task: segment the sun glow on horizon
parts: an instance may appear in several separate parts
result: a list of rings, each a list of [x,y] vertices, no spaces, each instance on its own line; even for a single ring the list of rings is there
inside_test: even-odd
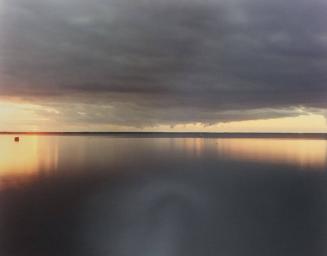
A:
[[[294,117],[288,117],[267,119],[251,120],[241,121],[225,122],[219,123],[212,125],[207,125],[202,123],[180,124],[173,127],[165,126],[160,126],[159,129],[155,127],[151,128],[148,128],[148,130],[153,131],[158,130],[162,131],[193,132],[203,132],[201,131],[210,132],[246,132],[251,133],[255,132],[260,133],[260,132],[295,133],[327,133],[327,124],[326,119],[323,115],[317,114],[307,114]]]
[[[321,114],[303,112],[300,116],[265,119],[251,120],[224,122],[209,125],[201,122],[170,125],[161,124],[150,126],[137,127],[130,125],[116,124],[110,123],[110,120],[103,122],[92,121],[92,116],[97,113],[90,114],[91,118],[86,121],[77,120],[79,112],[76,113],[76,121],[74,118],[65,116],[65,113],[60,113],[57,109],[39,104],[18,101],[0,100],[0,131],[69,131],[147,131],[154,132],[158,131],[169,132],[270,132],[301,133],[327,133],[327,124],[325,116]],[[128,119],[128,115],[124,118]],[[67,108],[70,108],[68,103]]]
[[[50,121],[51,121],[46,115],[42,115],[42,112],[47,111],[51,111],[41,105],[29,103],[16,102],[4,101],[0,101],[0,131],[37,131],[41,130],[44,125]]]

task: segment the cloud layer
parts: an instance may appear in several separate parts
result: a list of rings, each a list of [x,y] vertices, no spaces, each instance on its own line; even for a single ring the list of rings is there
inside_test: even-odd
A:
[[[136,126],[196,122],[213,123],[222,121],[245,120],[299,115],[299,107],[322,113],[327,107],[327,3],[323,0],[283,0],[270,1],[248,0],[203,0],[157,0],[153,1],[141,0],[93,0],[3,0],[0,52],[0,93],[4,96],[17,96],[55,108],[67,119],[78,121],[121,124]],[[65,107],[67,102],[72,104],[70,110]]]

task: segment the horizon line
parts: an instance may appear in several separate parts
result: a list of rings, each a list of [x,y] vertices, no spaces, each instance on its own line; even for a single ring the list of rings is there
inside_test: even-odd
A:
[[[99,135],[122,136],[128,136],[130,137],[135,136],[158,137],[193,137],[197,138],[201,137],[232,138],[289,138],[312,139],[327,139],[327,132],[318,132],[314,133],[312,132],[182,132],[148,131],[52,131],[48,132],[44,131],[0,131],[0,135]]]

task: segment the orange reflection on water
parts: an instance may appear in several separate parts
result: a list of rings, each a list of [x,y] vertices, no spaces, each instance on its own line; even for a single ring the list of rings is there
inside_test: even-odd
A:
[[[45,145],[43,141],[37,136],[23,136],[19,142],[14,142],[14,136],[0,136],[0,178],[5,178],[5,184],[9,183],[10,180],[17,181],[17,179],[26,179],[31,176],[37,175],[40,171],[45,172],[51,170],[56,167],[58,160],[58,149],[55,143],[50,145]],[[0,179],[0,185],[2,183]]]
[[[150,159],[167,159],[165,161],[179,161],[183,159],[187,162],[194,160],[199,161],[214,161],[222,159],[233,161],[248,161],[272,164],[286,164],[299,167],[327,169],[327,140],[287,139],[260,139],[204,138],[124,138],[93,136],[22,136],[19,143],[14,142],[14,136],[0,135],[0,187],[13,182],[22,181],[40,174],[44,174],[59,170],[79,171],[87,167],[94,169],[116,170],[118,166],[126,166],[130,164],[138,164],[142,166]],[[158,168],[165,163],[159,161]]]
[[[327,164],[327,141],[325,140],[290,139],[251,139],[244,138],[240,139],[217,139],[217,150],[222,154],[234,159],[254,161],[258,162],[277,163],[281,163],[295,165],[299,167],[305,167],[326,168]]]
[[[38,144],[38,137],[31,137],[25,138],[21,143],[14,142],[13,138],[8,136],[0,136],[0,175],[13,175],[26,174],[35,172],[38,167],[39,163]]]
[[[190,153],[192,156],[199,157],[201,156],[204,150],[205,145],[205,141],[201,138],[188,138],[186,139],[182,139],[183,143],[183,147],[186,152]]]

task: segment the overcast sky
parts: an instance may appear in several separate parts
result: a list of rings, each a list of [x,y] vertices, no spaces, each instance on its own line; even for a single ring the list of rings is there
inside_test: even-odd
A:
[[[327,1],[321,0],[109,0],[0,0],[0,94],[2,99],[21,106],[21,112],[33,113],[35,119],[22,120],[22,125],[33,122],[47,121],[78,129],[107,125],[136,129],[166,125],[171,126],[194,123],[199,123],[205,126],[228,122],[312,115],[327,116]]]

